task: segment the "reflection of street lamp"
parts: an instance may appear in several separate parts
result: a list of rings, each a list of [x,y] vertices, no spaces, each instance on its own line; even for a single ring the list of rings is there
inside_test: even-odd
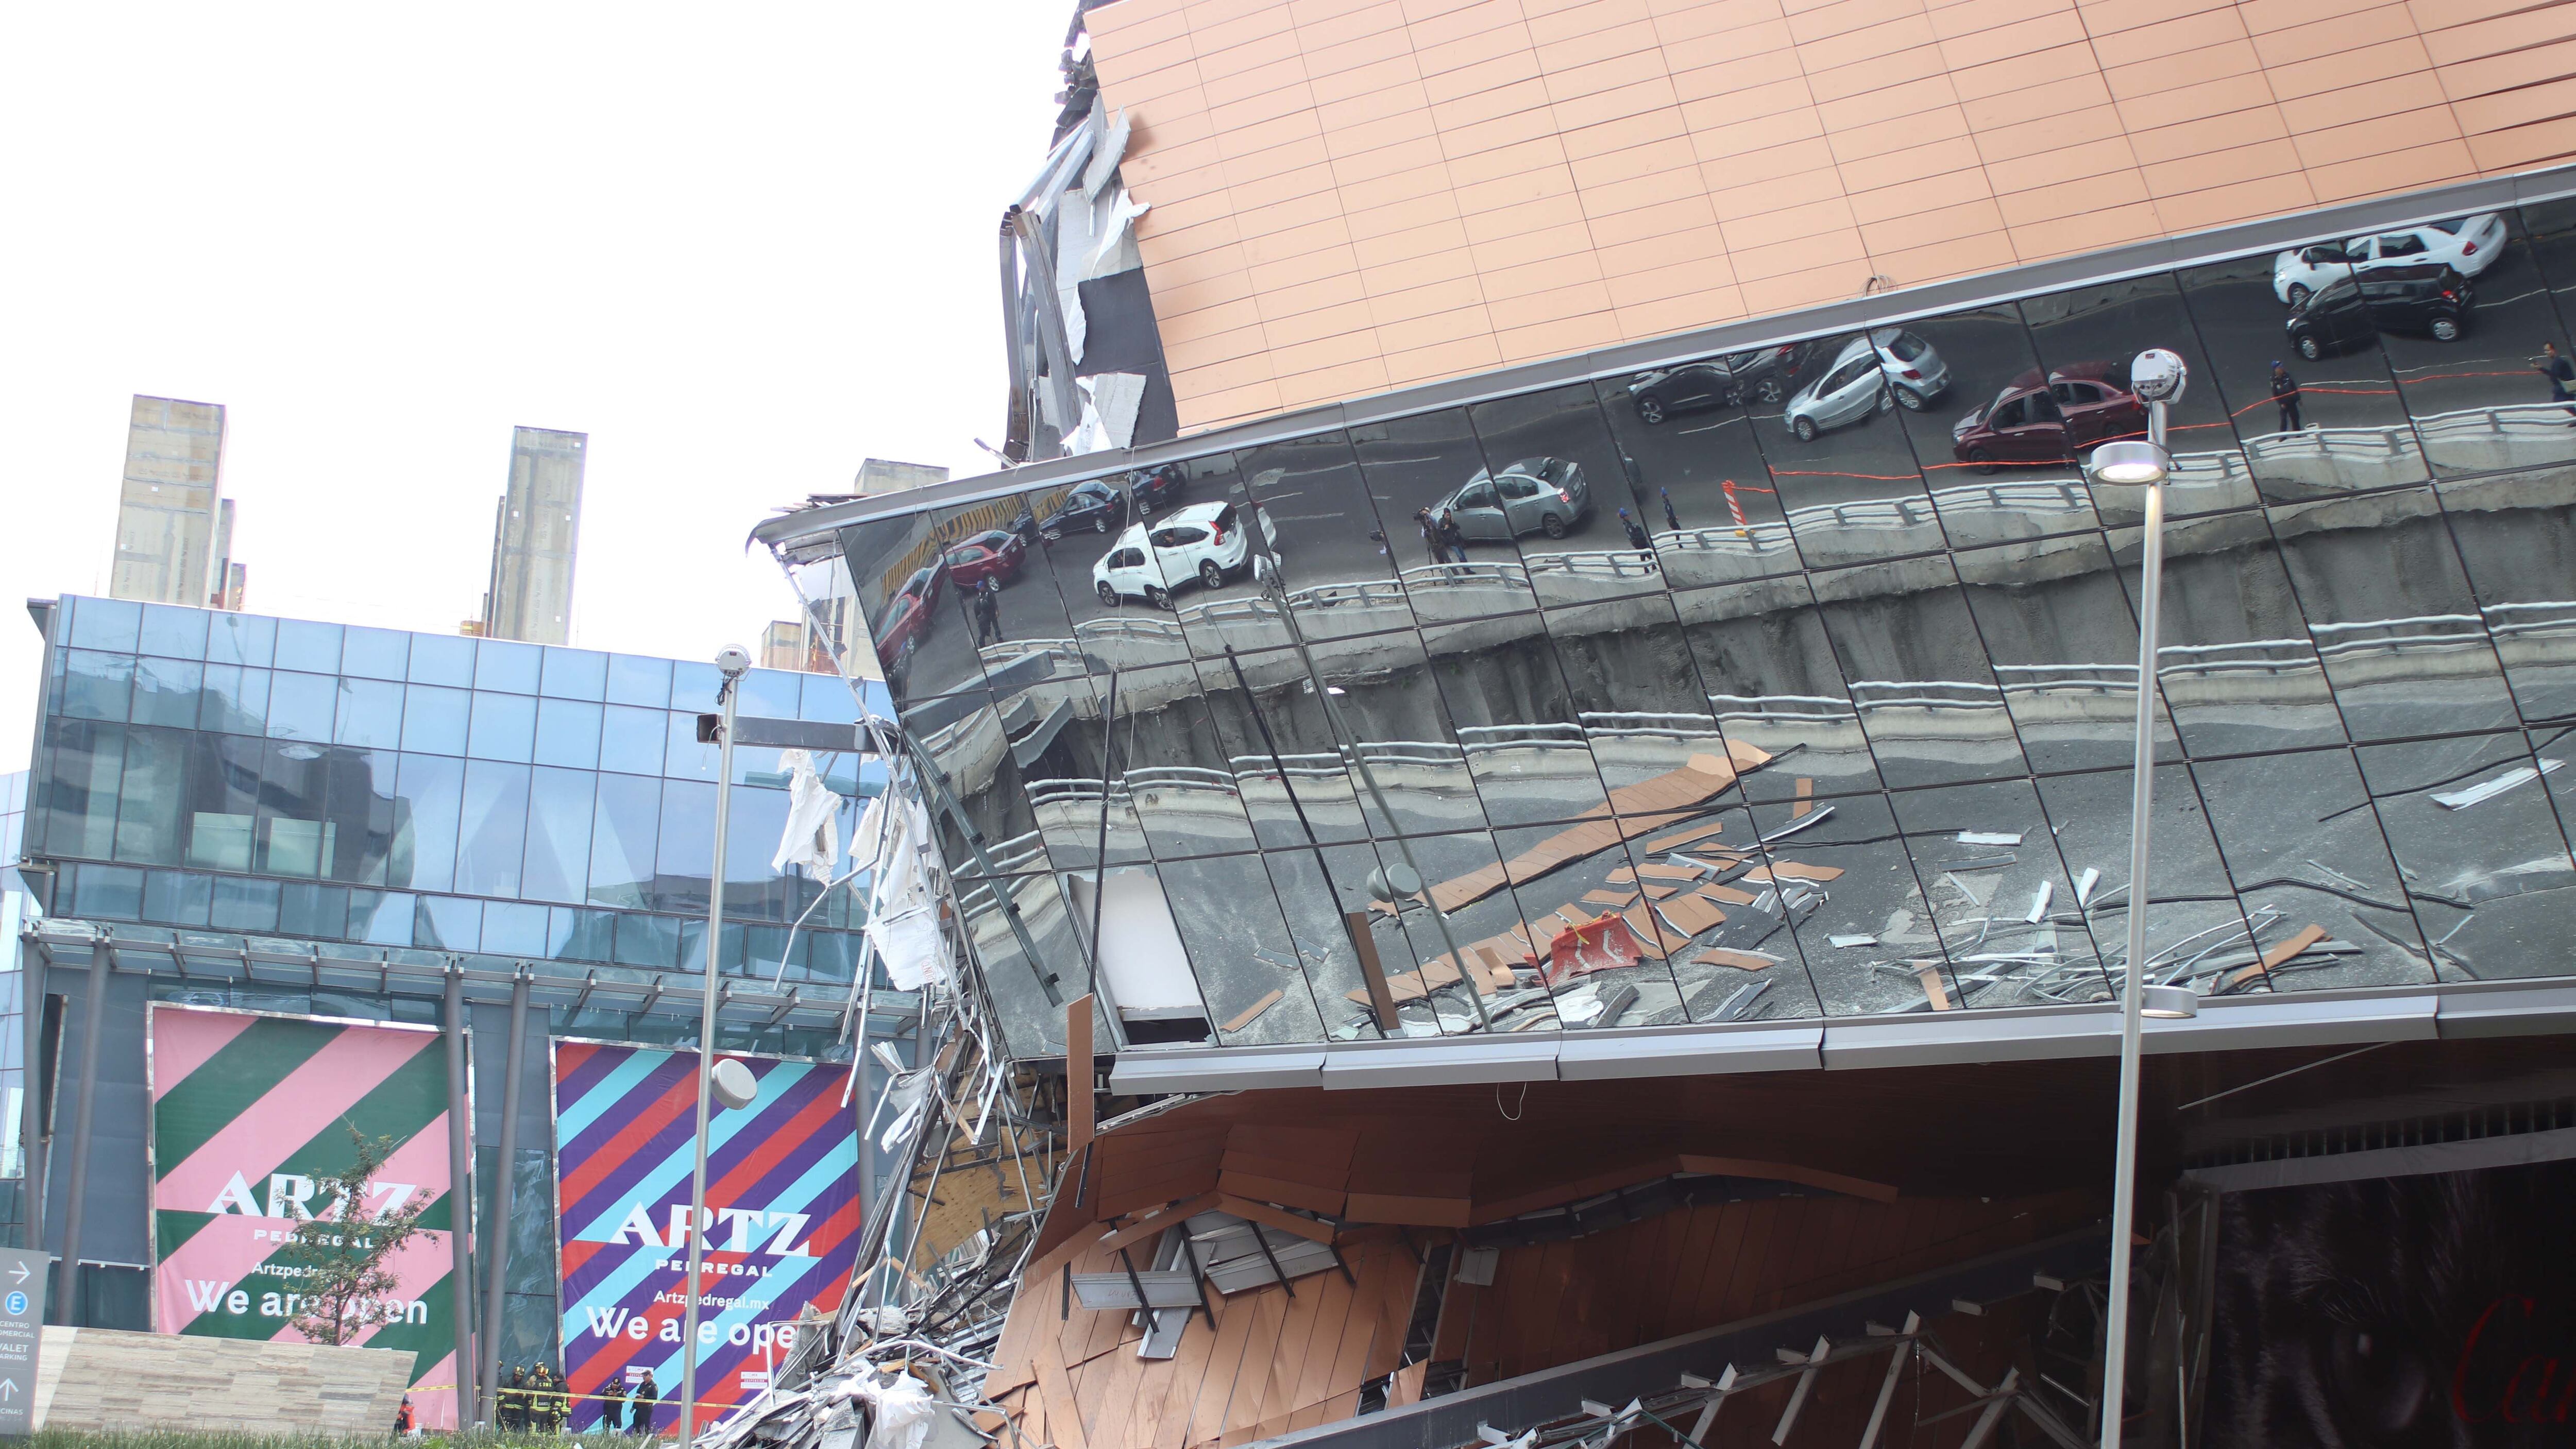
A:
[[[2170,351],[2151,348],[2132,361],[2131,388],[2149,404],[2148,438],[2104,443],[2087,459],[2087,468],[2100,485],[2144,487],[2144,541],[2139,622],[2138,705],[2134,743],[2132,827],[2117,1134],[2101,1436],[2102,1449],[2119,1449],[2131,1280],[2130,1240],[2134,1221],[2136,1139],[2140,1092],[2142,1017],[2176,1018],[2196,1015],[2196,997],[2188,987],[2145,986],[2146,914],[2164,491],[2174,461],[2165,447],[2168,405],[2181,397],[2188,378],[2183,360]]]
[[[740,646],[727,646],[714,660],[723,677],[720,688],[719,767],[713,830],[713,855],[696,1079],[696,1110],[693,1187],[688,1225],[682,1365],[680,1449],[688,1449],[694,1441],[702,1260],[706,1209],[711,1098],[718,1085],[713,1041],[718,999],[718,969],[727,865],[726,848],[735,723],[741,681],[752,661]],[[729,1106],[738,1093],[739,1079],[729,1075],[723,1085]]]

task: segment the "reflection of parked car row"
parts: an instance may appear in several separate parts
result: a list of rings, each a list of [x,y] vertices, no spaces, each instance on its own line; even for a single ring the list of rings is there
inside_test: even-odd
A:
[[[2442,264],[2468,278],[2480,275],[2502,255],[2507,231],[2500,215],[2488,213],[2283,251],[2274,261],[2274,292],[2281,302],[2295,307],[2330,284],[2384,268]]]
[[[2098,443],[2144,432],[2147,407],[2130,389],[2126,363],[2073,365],[2043,375],[2035,368],[2016,377],[1988,404],[1963,416],[1953,427],[1954,457],[1987,473],[2005,464],[2073,462]]]
[[[1143,523],[1129,528],[1093,567],[1094,588],[1102,603],[1115,606],[1127,598],[1141,598],[1155,607],[1167,607],[1175,590],[1193,579],[1209,590],[1218,588],[1246,567],[1250,557],[1249,537],[1231,503],[1211,502],[1181,508],[1150,529]]]
[[[2322,289],[2303,299],[2285,323],[2290,343],[2309,360],[2372,343],[2380,331],[2429,336],[2438,342],[2453,342],[2466,332],[2475,292],[2467,278],[2447,265],[2429,264],[2373,271],[2327,283]]]
[[[1592,509],[1591,491],[1578,464],[1559,458],[1529,458],[1516,461],[1498,473],[1479,471],[1456,491],[1429,507],[1435,523],[1454,523],[1465,540],[1506,541],[1534,532],[1558,539],[1582,525]]]
[[[1840,350],[1827,371],[1792,398],[1783,420],[1800,440],[1811,440],[1820,432],[1864,419],[1891,402],[1912,411],[1921,411],[1946,391],[1951,380],[1948,367],[1926,341],[1911,332],[1900,329],[1873,336],[1854,337]]]

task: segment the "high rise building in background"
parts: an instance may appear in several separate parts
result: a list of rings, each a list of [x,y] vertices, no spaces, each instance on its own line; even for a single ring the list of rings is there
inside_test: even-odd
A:
[[[568,643],[587,441],[586,434],[522,427],[514,429],[508,486],[497,506],[493,552],[480,632],[485,637],[560,646]]]
[[[197,606],[220,605],[233,583],[229,561],[231,505],[220,497],[226,419],[224,405],[136,395],[132,402],[109,593],[114,598]]]

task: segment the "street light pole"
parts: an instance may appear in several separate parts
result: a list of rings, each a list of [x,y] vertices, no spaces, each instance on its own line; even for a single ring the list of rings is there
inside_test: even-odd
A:
[[[2166,447],[2168,405],[2180,397],[2188,377],[2180,357],[2158,348],[2138,355],[2132,366],[2132,388],[2148,402],[2148,440],[2112,442],[2097,449],[2087,467],[2106,485],[2145,487],[2126,958],[2123,965],[2121,1046],[2103,1391],[2099,1409],[2101,1449],[2121,1449],[2136,1192],[2136,1157],[2141,1086],[2143,1016],[2188,1017],[2197,1011],[2188,988],[2148,988],[2145,983],[2149,857],[2165,483],[2174,463]]]
[[[719,653],[715,661],[723,677],[720,693],[719,761],[697,1066],[694,1159],[685,1288],[679,1449],[690,1449],[694,1443],[702,1262],[707,1213],[706,1206],[715,1028],[719,986],[719,968],[727,858],[727,836],[735,725],[740,683],[751,664],[746,650],[731,645]]]

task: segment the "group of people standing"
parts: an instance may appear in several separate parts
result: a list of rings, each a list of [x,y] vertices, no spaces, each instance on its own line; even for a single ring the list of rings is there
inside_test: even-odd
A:
[[[499,1390],[497,1404],[499,1427],[508,1432],[561,1433],[570,1414],[572,1398],[567,1384],[541,1363],[532,1369],[514,1366],[506,1384]],[[607,1432],[652,1433],[661,1393],[649,1368],[630,1390],[622,1374],[612,1376],[603,1387],[601,1428]]]

